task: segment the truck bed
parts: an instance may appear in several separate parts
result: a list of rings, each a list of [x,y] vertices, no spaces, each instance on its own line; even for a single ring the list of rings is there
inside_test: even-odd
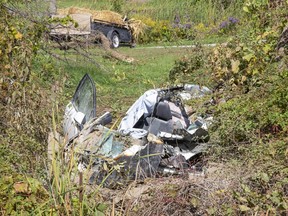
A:
[[[75,23],[71,22],[64,25],[60,23],[55,23],[51,25],[50,30],[50,35],[53,37],[58,37],[60,38],[64,36],[83,36],[93,34],[97,34],[97,32],[101,32],[112,42],[112,35],[118,38],[119,43],[128,43],[132,44],[133,37],[131,32],[129,26],[124,24],[114,23],[102,20],[94,19],[91,18],[91,15],[87,14],[71,14],[70,17],[78,23],[78,27],[74,27]],[[55,15],[54,18],[63,18],[67,16],[61,15]]]

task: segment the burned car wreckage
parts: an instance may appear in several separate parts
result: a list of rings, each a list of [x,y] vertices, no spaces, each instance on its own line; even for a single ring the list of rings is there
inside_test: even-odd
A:
[[[76,154],[72,154],[77,157],[79,171],[88,170],[89,168],[88,180],[90,184],[98,184],[103,183],[104,186],[111,187],[121,184],[128,180],[139,179],[166,174],[179,174],[191,169],[191,159],[205,150],[209,139],[208,128],[212,121],[212,117],[204,118],[198,118],[194,121],[190,121],[187,113],[183,104],[183,99],[191,99],[195,97],[200,97],[211,92],[208,88],[195,85],[188,85],[180,86],[164,89],[154,89],[146,91],[129,109],[116,130],[104,126],[112,122],[112,115],[108,112],[96,119],[96,91],[94,83],[87,73],[80,82],[77,88],[72,100],[66,107],[64,119],[64,131],[67,142],[65,149],[68,156],[72,150]]]

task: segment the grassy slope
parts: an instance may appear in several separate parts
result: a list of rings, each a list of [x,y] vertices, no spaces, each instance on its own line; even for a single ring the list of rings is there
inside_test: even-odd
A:
[[[96,57],[96,61],[105,66],[105,70],[97,68],[94,64],[84,61],[80,58],[73,64],[69,64],[61,63],[60,66],[71,76],[69,88],[67,90],[68,95],[72,96],[78,82],[85,73],[89,73],[93,78],[96,84],[97,92],[97,105],[100,115],[102,110],[109,110],[118,113],[123,114],[134,101],[137,98],[148,89],[162,87],[167,85],[169,71],[173,66],[175,61],[183,56],[192,52],[192,48],[148,48],[140,47],[132,49],[124,47],[120,47],[117,51],[128,56],[135,58],[135,63],[131,64],[121,62],[111,59]]]

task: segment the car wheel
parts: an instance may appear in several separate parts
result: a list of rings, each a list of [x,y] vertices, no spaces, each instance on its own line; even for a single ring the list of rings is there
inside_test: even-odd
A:
[[[118,48],[120,44],[120,40],[119,35],[115,32],[113,32],[111,36],[111,47],[114,48]]]

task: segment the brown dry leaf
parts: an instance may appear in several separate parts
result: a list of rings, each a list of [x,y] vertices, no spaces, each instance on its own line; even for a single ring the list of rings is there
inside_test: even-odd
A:
[[[247,79],[247,77],[243,75],[241,79],[241,81],[242,83],[246,81]]]
[[[16,184],[15,182],[13,186],[15,193],[17,193],[30,194],[30,192],[28,183],[22,182],[16,182]]]

